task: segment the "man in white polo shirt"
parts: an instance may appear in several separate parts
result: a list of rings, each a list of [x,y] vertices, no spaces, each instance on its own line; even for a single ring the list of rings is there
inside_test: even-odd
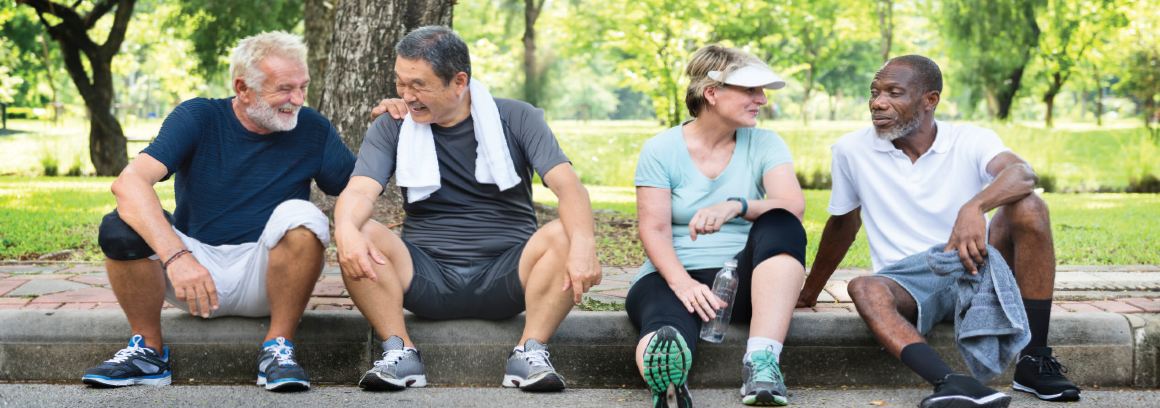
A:
[[[987,243],[999,250],[1015,276],[1028,316],[1031,340],[1018,359],[1014,387],[1051,401],[1076,401],[1081,396],[1078,388],[1063,376],[1063,369],[1046,345],[1054,280],[1055,260],[1047,206],[1033,191],[1039,179],[1029,164],[1006,147],[994,131],[974,126],[947,123],[933,119],[942,89],[942,73],[934,62],[922,56],[909,55],[892,59],[878,71],[871,85],[870,107],[874,126],[843,135],[832,147],[832,195],[828,209],[830,213],[813,266],[799,298],[798,307],[814,307],[817,298],[865,222],[875,274],[851,280],[847,288],[862,317],[888,351],[935,387],[935,393],[923,401],[922,408],[950,406],[1006,407],[1011,398],[970,377],[955,374],[922,338],[934,322],[954,316],[954,296],[935,295],[954,281],[927,272],[902,276],[881,273],[884,268],[945,242],[947,251],[957,250],[965,269],[974,273],[987,257]],[[998,208],[988,227],[987,211]]]

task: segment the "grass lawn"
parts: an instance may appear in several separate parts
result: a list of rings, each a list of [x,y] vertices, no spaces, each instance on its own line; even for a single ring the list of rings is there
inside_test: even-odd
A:
[[[102,259],[96,243],[97,228],[103,215],[115,208],[115,201],[108,189],[113,178],[83,177],[22,177],[2,176],[0,180],[0,260],[33,259],[42,254],[67,249],[80,249],[81,255],[73,259]],[[1053,230],[1059,264],[1102,265],[1127,264],[1160,264],[1160,216],[1160,194],[1044,194],[1052,212]],[[639,265],[643,260],[643,253],[631,224],[636,214],[634,190],[630,187],[591,186],[589,190],[594,208],[617,211],[601,213],[600,252],[603,263],[619,265]],[[807,207],[805,223],[809,241],[807,260],[812,262],[828,214],[824,211],[829,199],[829,191],[806,190]],[[853,267],[870,267],[868,246],[863,232],[842,264]],[[156,186],[164,207],[172,210],[175,206],[172,181]],[[534,194],[539,202],[556,206],[555,196],[548,189],[536,184]]]

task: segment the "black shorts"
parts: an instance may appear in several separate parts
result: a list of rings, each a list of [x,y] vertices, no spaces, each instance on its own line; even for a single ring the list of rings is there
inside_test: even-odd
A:
[[[749,322],[752,316],[752,274],[755,266],[768,259],[781,254],[789,254],[804,265],[806,241],[806,234],[801,222],[791,213],[783,209],[775,209],[766,212],[756,219],[750,230],[747,242],[743,250],[737,254],[739,283],[731,316],[731,322]],[[684,338],[691,350],[695,350],[702,322],[696,313],[690,313],[669,287],[667,282],[658,271],[642,277],[632,285],[626,299],[626,308],[631,321],[640,331],[640,338],[667,325],[675,327]],[[692,278],[711,287],[720,267],[687,271]]]
[[[508,318],[519,314],[526,309],[523,289],[519,276],[519,262],[527,242],[514,246],[495,258],[470,258],[436,259],[410,242],[403,240],[411,256],[413,267],[413,278],[409,287],[404,294],[403,307],[419,316],[434,319],[478,318],[495,320]]]

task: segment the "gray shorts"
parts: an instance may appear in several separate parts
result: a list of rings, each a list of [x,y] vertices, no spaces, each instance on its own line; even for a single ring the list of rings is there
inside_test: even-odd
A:
[[[423,250],[404,239],[404,243],[408,249],[413,263],[413,277],[410,286],[404,294],[403,307],[418,316],[435,319],[478,318],[495,320],[508,318],[517,315],[525,310],[524,292],[519,276],[519,261],[527,242],[514,246],[495,258],[470,258],[436,259]]]
[[[891,279],[901,286],[915,299],[918,309],[917,328],[920,333],[924,335],[932,328],[935,323],[942,321],[954,321],[954,316],[957,298],[957,286],[954,278],[949,275],[945,276],[938,276],[931,270],[926,260],[925,251],[906,258],[873,274]]]

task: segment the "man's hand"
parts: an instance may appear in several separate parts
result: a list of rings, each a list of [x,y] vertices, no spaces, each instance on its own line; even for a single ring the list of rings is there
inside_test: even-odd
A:
[[[211,274],[195,258],[193,253],[181,257],[171,263],[166,272],[174,288],[176,297],[179,301],[188,303],[191,314],[196,315],[200,314],[204,319],[210,317],[210,311],[218,309],[218,300],[215,286]]]
[[[409,108],[407,104],[401,99],[396,98],[394,99],[384,99],[380,101],[379,105],[372,109],[371,114],[371,120],[374,121],[379,116],[385,113],[389,112],[394,119],[402,119],[407,115]]]
[[[805,308],[812,307],[816,306],[818,297],[820,293],[813,293],[808,288],[804,287],[800,293],[795,308]]]
[[[711,319],[716,317],[715,310],[724,307],[728,304],[714,295],[710,287],[695,280],[690,277],[674,285],[670,283],[670,287],[685,306],[689,313],[697,313],[703,321],[707,322]]]
[[[381,265],[386,265],[386,258],[370,239],[353,226],[343,227],[336,227],[335,239],[341,271],[346,277],[358,282],[363,278],[368,278],[373,282],[377,282],[377,276],[372,268],[371,261]]]
[[[699,210],[692,218],[689,223],[690,238],[695,241],[698,234],[711,234],[719,231],[724,223],[739,216],[743,207],[741,203],[734,201],[726,201]]]
[[[983,211],[976,205],[969,203],[961,208],[944,252],[956,250],[964,267],[973,274],[978,274],[976,264],[983,265],[987,256],[986,239],[986,220]]]
[[[582,302],[584,293],[588,292],[591,287],[600,284],[602,277],[602,270],[595,248],[595,244],[592,240],[572,239],[565,267],[567,272],[564,283],[563,291],[574,290],[574,303]]]

